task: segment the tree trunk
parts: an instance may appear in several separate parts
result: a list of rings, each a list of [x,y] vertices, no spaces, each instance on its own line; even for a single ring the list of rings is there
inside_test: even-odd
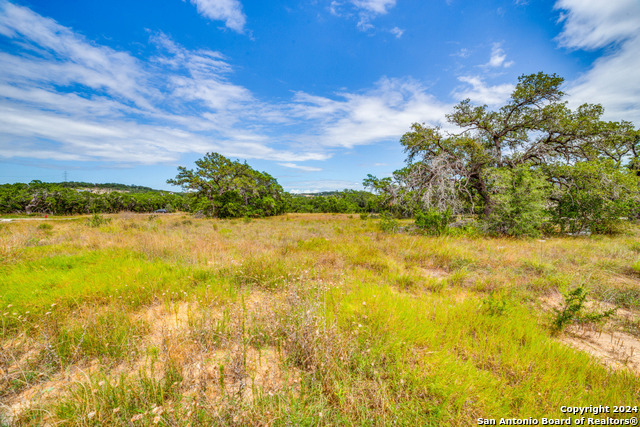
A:
[[[484,218],[488,218],[492,212],[493,208],[493,201],[489,192],[483,179],[479,173],[475,173],[470,177],[473,181],[473,186],[483,200],[483,211],[482,215]]]

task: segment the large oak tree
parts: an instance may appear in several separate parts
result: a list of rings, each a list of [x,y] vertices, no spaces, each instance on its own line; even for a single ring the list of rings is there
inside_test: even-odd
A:
[[[565,94],[560,89],[563,79],[554,74],[537,73],[521,76],[509,100],[500,108],[493,110],[486,105],[476,106],[468,99],[460,102],[446,118],[457,130],[445,130],[416,122],[400,141],[408,155],[406,168],[396,172],[393,179],[380,179],[370,176],[364,184],[387,195],[390,203],[401,203],[408,200],[412,203],[408,210],[424,207],[450,207],[459,212],[465,208],[478,211],[487,219],[495,208],[495,192],[492,188],[492,178],[497,170],[513,170],[523,167],[545,170],[551,182],[558,165],[573,165],[580,162],[611,162],[618,168],[628,163],[632,168],[638,164],[638,133],[629,121],[612,122],[600,120],[604,109],[599,105],[584,104],[572,111],[562,99]]]
[[[283,189],[272,176],[264,172],[258,172],[245,163],[231,160],[218,153],[208,153],[202,158],[195,161],[196,169],[194,170],[179,166],[177,178],[167,180],[167,183],[181,186],[192,194],[195,204],[208,215],[221,217],[258,216],[276,215],[284,212]]]

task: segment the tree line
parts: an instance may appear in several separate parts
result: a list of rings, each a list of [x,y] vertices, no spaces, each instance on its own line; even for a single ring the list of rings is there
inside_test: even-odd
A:
[[[0,186],[0,213],[8,214],[12,213],[33,214],[31,213],[65,215],[99,213],[114,213],[123,211],[138,212],[152,212],[159,209],[178,210],[187,210],[188,206],[185,199],[182,195],[168,192],[156,191],[150,189],[141,190],[146,187],[132,186],[131,190],[127,186],[120,184],[108,184],[104,186],[100,185],[83,183],[46,183],[39,181],[33,181],[29,183],[4,184]],[[101,193],[89,191],[106,188],[107,192]]]
[[[0,214],[41,214],[64,215],[99,213],[115,213],[125,211],[141,213],[149,213],[161,209],[172,211],[180,211],[224,218],[243,217],[259,217],[281,214],[285,212],[302,213],[349,213],[380,212],[380,197],[366,191],[347,190],[314,194],[298,195],[284,192],[273,178],[268,178],[265,174],[252,181],[245,181],[246,188],[235,188],[229,187],[209,197],[195,189],[177,193],[154,190],[146,187],[117,184],[98,184],[79,182],[47,183],[39,181],[0,185]],[[248,188],[254,185],[259,185],[254,189]]]
[[[183,188],[183,193],[154,191],[145,187],[108,184],[100,186],[114,190],[102,195],[80,190],[94,187],[88,183],[66,183],[50,184],[34,181],[28,184],[9,184],[0,186],[0,212],[68,214],[123,211],[148,212],[163,208],[192,212],[219,218],[272,216],[288,212],[385,213],[396,217],[415,218],[418,227],[435,234],[446,233],[453,221],[470,223],[478,230],[491,234],[517,236],[555,232],[568,233],[614,233],[625,221],[635,219],[640,211],[640,133],[629,121],[602,121],[603,109],[600,105],[584,104],[572,111],[563,100],[562,77],[538,73],[521,76],[509,100],[501,108],[491,109],[485,105],[475,105],[468,99],[461,102],[446,116],[450,126],[445,130],[416,122],[400,141],[407,154],[405,167],[384,178],[369,175],[362,184],[372,192],[350,190],[309,195],[293,195],[285,192],[272,175],[252,169],[246,162],[233,161],[217,153],[209,153],[195,162],[195,170],[179,166],[177,176],[166,182]]]

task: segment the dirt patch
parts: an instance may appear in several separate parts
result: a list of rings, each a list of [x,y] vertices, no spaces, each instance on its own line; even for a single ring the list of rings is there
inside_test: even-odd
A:
[[[160,304],[148,307],[136,315],[150,325],[150,332],[148,336],[149,343],[158,347],[162,345],[165,337],[173,335],[181,330],[185,330],[188,325],[189,315],[193,309],[192,304],[183,302],[168,305]]]
[[[198,307],[194,302],[183,302],[172,304],[160,304],[144,308],[133,315],[137,318],[143,320],[149,325],[149,331],[141,343],[143,350],[139,357],[126,359],[119,364],[106,369],[98,360],[69,367],[62,372],[57,373],[47,380],[31,386],[0,405],[1,420],[12,424],[29,408],[42,405],[65,396],[71,388],[80,384],[88,384],[97,373],[104,372],[106,381],[114,380],[122,375],[135,377],[141,371],[160,379],[169,363],[177,363],[181,368],[184,376],[183,393],[185,397],[203,399],[214,410],[231,395],[249,405],[260,394],[276,394],[286,390],[295,392],[300,382],[301,375],[298,369],[286,369],[282,352],[272,345],[254,346],[248,345],[243,328],[243,322],[266,322],[278,296],[265,292],[254,292],[228,307],[232,314],[226,327],[230,328],[218,344],[211,346],[200,346],[192,334],[192,320],[204,311],[214,323],[224,315],[219,307]]]
[[[436,279],[442,279],[448,277],[450,273],[445,270],[436,268],[419,268],[418,270],[423,276],[430,277]]]
[[[591,330],[577,327],[572,327],[567,331],[567,335],[561,338],[562,342],[572,347],[590,354],[598,359],[605,364],[615,369],[628,369],[636,373],[640,373],[640,341],[636,338],[628,334],[617,331],[611,331],[607,332]]]
[[[66,393],[70,386],[88,379],[91,374],[99,370],[100,366],[98,359],[82,367],[77,366],[73,366],[60,373],[55,374],[48,380],[34,385],[28,388],[17,395],[4,404],[0,404],[0,409],[2,413],[9,425],[25,411],[35,404],[39,404],[46,400],[49,400]]]
[[[231,395],[238,397],[245,403],[251,403],[255,397],[263,393],[271,395],[278,393],[285,389],[289,391],[295,390],[300,381],[301,375],[297,369],[283,370],[282,354],[272,347],[265,347],[260,349],[236,347],[232,349],[225,349],[209,353],[199,361],[191,365],[184,371],[185,381],[191,385],[183,395],[193,397],[202,393],[210,405],[214,407],[226,396]]]
[[[33,385],[23,390],[8,401],[0,405],[0,410],[10,423],[26,410],[35,404],[40,404],[67,392],[72,385],[87,381],[91,375],[99,371],[101,364],[97,359],[89,363],[71,366],[61,372],[55,374],[45,381]],[[190,310],[190,303],[183,302],[172,306],[158,305],[146,308],[135,316],[149,323],[150,331],[147,339],[148,345],[154,345],[160,348],[165,344],[167,337],[182,334],[182,330],[186,329]],[[134,363],[124,362],[117,366],[111,373],[115,374],[137,372],[146,365],[146,360],[139,360]],[[35,354],[36,350],[26,353],[16,366],[11,366],[15,369],[26,364],[26,358],[31,357]]]
[[[569,326],[560,340],[564,344],[593,356],[606,365],[614,369],[628,369],[636,373],[640,373],[640,340],[632,335],[619,331],[619,319],[637,320],[640,316],[637,312],[622,308],[617,308],[614,318],[597,328],[587,325],[575,325]],[[564,296],[557,291],[541,298],[542,306],[549,311],[561,309],[565,304]],[[599,301],[587,301],[584,308],[588,311],[602,312],[615,308],[615,305]]]

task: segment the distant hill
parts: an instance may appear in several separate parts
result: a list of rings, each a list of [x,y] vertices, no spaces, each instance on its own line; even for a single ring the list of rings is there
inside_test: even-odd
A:
[[[115,191],[131,193],[166,193],[169,191],[155,189],[148,187],[136,185],[130,185],[115,183],[89,183],[85,182],[67,181],[69,182],[45,183],[54,186],[59,186],[64,188],[83,189],[97,193],[105,193]],[[168,193],[174,193],[173,191]]]

